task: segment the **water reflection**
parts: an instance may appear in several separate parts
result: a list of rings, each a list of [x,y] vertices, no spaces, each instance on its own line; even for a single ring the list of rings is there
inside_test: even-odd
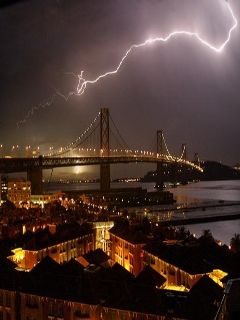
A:
[[[234,181],[217,181],[201,182],[184,186],[171,190],[174,194],[175,199],[180,203],[201,203],[221,201],[240,201],[240,180]],[[191,233],[195,233],[197,237],[200,236],[203,230],[210,229],[214,237],[219,240],[228,245],[229,245],[231,239],[235,233],[240,233],[240,220],[233,220],[231,221],[223,221],[197,224],[193,225],[186,225],[185,227],[189,229]],[[210,214],[212,215],[217,212],[218,213],[227,214],[233,212],[239,213],[240,211],[239,206],[234,207],[228,207],[216,208],[216,210],[207,210],[206,214]]]

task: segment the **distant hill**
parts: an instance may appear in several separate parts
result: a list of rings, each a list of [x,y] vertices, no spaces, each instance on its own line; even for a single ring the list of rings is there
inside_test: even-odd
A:
[[[229,166],[222,164],[218,162],[210,161],[206,161],[203,165],[204,171],[202,175],[201,180],[231,180],[240,179],[240,171],[237,170]]]
[[[204,169],[203,173],[197,172],[188,168],[179,167],[177,171],[172,164],[165,166],[163,172],[164,176],[163,179],[157,175],[157,171],[150,171],[142,178],[141,182],[158,182],[162,180],[165,182],[171,182],[180,181],[184,182],[196,180],[210,181],[217,180],[240,180],[240,171],[232,167],[213,161],[206,161],[201,163],[201,167]]]

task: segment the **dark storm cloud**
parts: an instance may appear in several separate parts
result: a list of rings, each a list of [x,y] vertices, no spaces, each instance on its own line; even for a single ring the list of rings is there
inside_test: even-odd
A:
[[[191,155],[197,150],[204,159],[216,159],[231,164],[240,160],[239,138],[240,98],[239,94],[240,72],[240,54],[239,29],[234,33],[231,42],[223,53],[219,55],[200,45],[197,41],[182,37],[177,38],[166,44],[156,44],[136,51],[128,58],[117,76],[113,76],[103,80],[96,85],[89,87],[83,96],[71,98],[67,103],[58,97],[50,107],[38,110],[27,122],[18,129],[15,123],[23,118],[32,107],[47,99],[57,87],[61,92],[66,93],[76,87],[76,79],[64,73],[85,71],[86,78],[94,78],[101,73],[112,69],[117,65],[126,49],[133,43],[139,43],[151,36],[165,35],[178,27],[183,29],[201,32],[202,36],[217,45],[225,39],[232,21],[226,9],[224,0],[208,0],[198,1],[190,0],[136,1],[60,0],[56,1],[50,0],[40,1],[34,0],[21,2],[0,10],[0,66],[1,78],[0,101],[1,108],[0,143],[9,144],[32,144],[45,146],[54,145],[59,146],[75,139],[94,117],[101,106],[107,106],[126,140],[133,146],[147,149],[152,142],[156,129],[163,129],[168,137],[170,148],[175,152],[180,152],[180,146],[182,142],[188,143]],[[240,5],[235,1],[231,1],[236,15],[240,17]]]
[[[28,0],[0,0],[0,8],[8,7],[14,5],[18,4],[22,2],[26,1]]]

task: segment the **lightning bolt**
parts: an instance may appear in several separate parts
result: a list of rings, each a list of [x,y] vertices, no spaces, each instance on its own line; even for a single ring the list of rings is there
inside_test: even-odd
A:
[[[164,38],[165,37],[160,37],[152,38],[148,39],[141,43],[131,45],[122,58],[117,67],[113,70],[100,75],[94,80],[85,80],[83,77],[83,70],[78,76],[79,80],[76,91],[76,95],[82,95],[85,91],[88,85],[97,83],[101,79],[114,74],[118,73],[118,72],[126,59],[133,50],[142,47],[152,44],[156,42],[167,42],[173,38],[177,36],[182,35],[195,38],[196,40],[200,41],[200,43],[217,53],[221,53],[230,40],[232,33],[237,26],[238,22],[229,3],[227,3],[228,9],[233,19],[234,25],[230,28],[227,39],[218,47],[215,47],[205,40],[197,33],[186,31],[174,31]]]
[[[139,48],[151,45],[158,42],[162,42],[165,43],[176,37],[180,36],[184,36],[188,37],[193,38],[198,41],[204,46],[216,53],[221,53],[230,41],[233,31],[238,27],[238,22],[228,1],[226,5],[231,16],[233,21],[232,25],[228,32],[227,38],[225,40],[221,45],[217,46],[212,45],[211,43],[201,37],[198,33],[182,30],[173,31],[165,37],[160,37],[150,38],[141,43],[133,44],[126,50],[119,63],[113,70],[101,74],[92,80],[86,80],[83,76],[84,70],[80,74],[68,73],[76,77],[78,80],[77,86],[75,90],[70,92],[66,95],[63,94],[57,90],[49,99],[48,101],[32,108],[27,114],[24,120],[19,121],[17,124],[18,126],[26,122],[28,118],[32,116],[36,110],[50,106],[54,102],[57,97],[60,97],[67,101],[72,95],[80,96],[84,94],[88,86],[95,84],[99,81],[104,78],[118,73],[118,72],[130,54],[135,50]]]

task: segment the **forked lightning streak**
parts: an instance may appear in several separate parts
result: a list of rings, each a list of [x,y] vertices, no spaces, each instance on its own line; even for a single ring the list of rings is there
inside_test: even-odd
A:
[[[182,30],[177,30],[172,32],[165,37],[160,37],[150,38],[141,43],[137,44],[132,44],[126,51],[122,57],[119,63],[116,67],[111,70],[99,75],[94,79],[90,80],[83,77],[83,71],[77,75],[73,73],[71,74],[77,77],[78,81],[77,86],[75,90],[70,92],[66,95],[61,93],[62,92],[57,91],[45,102],[38,105],[29,110],[25,118],[17,123],[17,127],[18,126],[26,122],[28,118],[32,116],[36,110],[50,106],[54,102],[57,97],[60,97],[67,101],[72,95],[79,96],[84,94],[88,86],[95,84],[102,79],[118,73],[121,67],[124,63],[128,56],[135,50],[139,48],[151,45],[155,43],[160,42],[166,43],[172,39],[181,36],[189,37],[200,42],[204,46],[216,53],[221,53],[227,45],[231,39],[232,33],[238,27],[238,22],[228,1],[226,1],[226,5],[227,9],[232,17],[233,23],[231,27],[228,32],[227,36],[224,42],[220,46],[215,46],[206,40],[202,38],[199,34],[194,32]]]

